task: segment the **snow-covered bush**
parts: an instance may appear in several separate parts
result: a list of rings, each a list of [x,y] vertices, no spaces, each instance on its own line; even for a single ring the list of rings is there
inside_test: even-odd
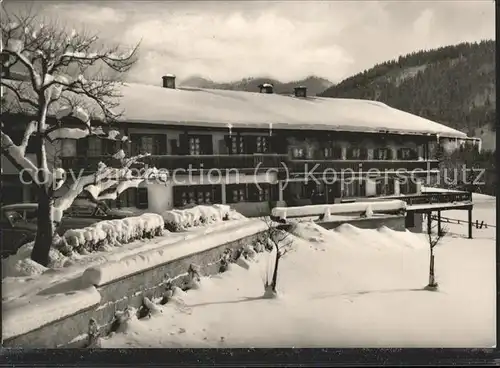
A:
[[[199,205],[189,209],[177,210],[176,209],[167,211],[162,214],[165,224],[166,229],[175,232],[184,230],[191,227],[216,223],[229,220],[240,220],[245,218],[244,216],[231,209],[229,206],[225,205],[216,204],[212,206]]]
[[[160,215],[147,213],[140,216],[114,220],[102,221],[81,229],[71,229],[66,231],[56,247],[61,252],[68,255],[74,251],[83,254],[100,250],[105,250],[111,246],[118,246],[142,239],[150,239],[156,236],[161,236],[164,231],[164,223],[163,219]]]

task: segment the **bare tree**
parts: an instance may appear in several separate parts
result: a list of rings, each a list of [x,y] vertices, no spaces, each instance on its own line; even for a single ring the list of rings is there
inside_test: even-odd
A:
[[[277,284],[280,260],[287,253],[292,250],[291,245],[292,241],[286,241],[290,234],[286,229],[287,225],[274,222],[270,217],[261,217],[262,221],[264,221],[267,226],[267,230],[265,233],[266,241],[271,244],[276,253],[272,276],[270,281],[269,279],[269,275],[267,275],[265,283],[265,297],[275,297],[277,292]]]
[[[434,223],[434,225],[431,225],[430,232],[428,232],[428,241],[430,249],[430,254],[429,277],[429,282],[425,289],[432,290],[436,290],[439,284],[436,282],[435,275],[434,249],[441,241],[445,237],[447,233],[447,229],[445,228],[439,229],[437,223]],[[432,231],[435,229],[437,231]],[[430,216],[430,214],[427,215]]]
[[[31,259],[46,266],[55,230],[64,210],[68,208],[76,197],[85,190],[96,200],[112,198],[131,186],[138,186],[152,171],[145,171],[140,175],[133,175],[131,169],[143,156],[126,158],[122,149],[115,156],[116,167],[109,167],[101,161],[98,166],[96,173],[82,177],[73,175],[74,181],[67,193],[57,199],[53,195],[65,182],[69,175],[62,169],[49,171],[47,152],[48,143],[60,142],[65,139],[82,139],[93,135],[106,139],[125,141],[126,137],[118,139],[118,131],[103,132],[102,127],[96,128],[90,121],[110,122],[117,119],[121,114],[113,110],[119,106],[121,78],[136,62],[138,46],[126,49],[118,46],[110,47],[100,43],[99,36],[67,29],[54,22],[42,23],[30,12],[13,14],[2,8],[1,26],[2,36],[2,71],[6,73],[15,65],[21,66],[27,72],[27,81],[18,81],[2,78],[1,85],[10,109],[14,109],[21,114],[33,116],[33,120],[25,127],[24,136],[20,144],[16,144],[4,130],[4,115],[2,111],[1,152],[15,167],[30,174],[37,188],[38,196],[38,228]],[[36,161],[25,154],[28,143],[32,137],[37,137]],[[14,121],[9,124],[21,124]]]

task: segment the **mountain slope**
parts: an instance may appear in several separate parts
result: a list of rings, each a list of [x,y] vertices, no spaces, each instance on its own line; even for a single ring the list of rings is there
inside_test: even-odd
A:
[[[218,83],[199,76],[194,76],[181,81],[180,86],[229,90],[253,92],[259,92],[259,84],[269,83],[273,84],[275,93],[282,94],[286,94],[293,93],[293,88],[302,85],[308,87],[308,95],[316,95],[324,91],[334,84],[328,80],[314,76],[310,76],[304,79],[297,81],[283,82],[270,78],[261,77],[255,78],[245,78],[238,81],[223,83]]]
[[[495,128],[495,41],[490,40],[477,43],[464,43],[428,51],[420,51],[375,66],[371,69],[348,78],[320,94],[325,97],[373,99],[383,102],[393,107],[422,116],[472,135],[482,132],[488,136]]]

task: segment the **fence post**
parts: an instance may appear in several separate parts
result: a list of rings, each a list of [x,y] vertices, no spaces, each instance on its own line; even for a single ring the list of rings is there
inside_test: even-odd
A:
[[[472,239],[472,208],[468,209],[468,238],[471,239]]]

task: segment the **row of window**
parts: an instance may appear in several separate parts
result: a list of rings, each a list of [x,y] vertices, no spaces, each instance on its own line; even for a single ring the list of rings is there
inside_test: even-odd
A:
[[[88,156],[92,157],[113,154],[124,145],[119,142],[105,140],[93,137],[76,141],[76,147],[74,141],[68,140],[63,141],[62,156]],[[351,147],[346,150],[346,159],[359,160],[373,159],[378,160],[409,160],[419,158],[416,150],[408,148],[401,148],[396,151],[396,158],[393,150],[389,148],[378,148],[371,151],[362,147]],[[225,136],[225,146],[229,154],[239,154],[270,153],[270,138],[266,136],[236,136]],[[180,147],[175,139],[171,141],[173,154],[206,155],[213,154],[212,135],[182,135]],[[166,154],[167,150],[166,136],[161,134],[151,135],[139,135],[131,134],[130,154],[135,155],[142,153],[150,153],[154,155]],[[313,148],[295,147],[291,149],[293,158],[298,159],[305,159],[314,157]],[[322,157],[328,159],[342,159],[342,149],[338,147],[327,147],[322,149]]]
[[[370,152],[367,148],[350,147],[346,151],[346,159],[359,160],[365,160],[369,159],[380,160],[392,160],[396,159],[403,160],[410,160],[418,158],[417,150],[406,148],[401,148],[397,150],[396,157],[394,157],[393,150],[389,148],[377,148]],[[316,153],[312,147],[308,149],[301,147],[294,147],[292,150],[292,156],[297,159],[305,159],[314,157]],[[342,147],[325,147],[319,153],[326,159],[342,159]]]
[[[221,186],[202,185],[198,186],[178,186],[174,188],[174,205],[177,207],[196,204],[197,205],[218,203],[222,202]],[[254,184],[244,184],[226,185],[226,203],[253,202],[261,202],[273,200],[277,195],[277,190],[276,186],[263,183],[258,186]]]

